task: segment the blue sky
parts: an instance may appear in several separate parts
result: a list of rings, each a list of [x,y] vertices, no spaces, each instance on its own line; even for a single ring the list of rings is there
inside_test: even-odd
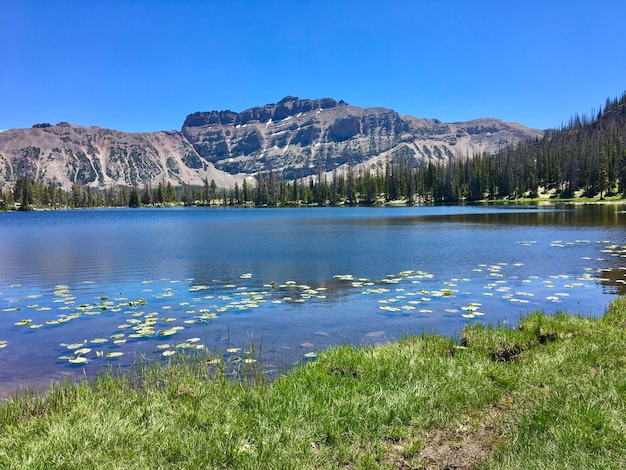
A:
[[[401,113],[451,122],[483,117],[495,117],[543,129],[566,123],[574,113],[587,114],[626,90],[626,37],[623,26],[626,13],[625,0],[461,1],[374,1],[182,0],[68,1],[0,0],[0,129],[30,127],[33,123],[66,121],[129,131],[179,130],[187,114],[198,111],[230,109],[236,111],[278,101],[287,95],[309,98],[331,97],[360,107],[383,106]]]

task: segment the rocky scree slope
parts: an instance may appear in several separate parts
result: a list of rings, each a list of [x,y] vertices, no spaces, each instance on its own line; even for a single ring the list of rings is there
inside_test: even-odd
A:
[[[114,185],[139,185],[165,183],[179,185],[183,183],[201,185],[204,178],[213,179],[218,185],[228,187],[238,179],[217,169],[210,163],[200,157],[180,132],[129,133],[96,127],[84,127],[63,123],[53,126],[46,124],[35,125],[32,129],[14,129],[0,132],[0,183],[9,184],[19,178],[30,178],[40,181],[54,181],[65,189],[70,189],[73,183],[87,184],[96,187],[106,187]]]

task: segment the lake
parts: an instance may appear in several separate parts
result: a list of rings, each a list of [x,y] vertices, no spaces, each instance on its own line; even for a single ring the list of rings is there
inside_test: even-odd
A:
[[[560,310],[594,316],[602,315],[611,299],[625,292],[626,254],[624,205],[454,206],[380,208],[236,209],[185,208],[74,210],[0,214],[0,394],[5,396],[26,385],[46,388],[49,381],[69,377],[89,377],[108,365],[125,369],[141,358],[167,361],[189,351],[206,350],[235,373],[260,354],[263,369],[272,376],[313,357],[317,351],[336,344],[385,343],[408,333],[436,332],[455,336],[470,322],[515,324],[520,316],[537,309],[550,313]]]

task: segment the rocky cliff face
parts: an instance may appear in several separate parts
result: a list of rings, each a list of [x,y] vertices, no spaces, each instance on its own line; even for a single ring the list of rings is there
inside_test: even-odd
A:
[[[358,108],[330,98],[311,100],[288,96],[277,103],[248,109],[239,113],[231,111],[197,112],[186,117],[181,132],[130,133],[94,127],[87,128],[66,123],[37,125],[30,129],[16,129],[0,132],[0,184],[10,183],[21,177],[55,181],[67,189],[75,182],[94,186],[125,185],[170,182],[174,185],[186,184],[201,185],[204,179],[214,180],[218,186],[228,187],[241,182],[244,176],[270,170],[279,171],[286,178],[302,177],[319,172],[340,171],[349,164],[358,167],[381,167],[388,159],[403,158],[415,165],[429,161],[439,161],[480,152],[495,152],[498,148],[521,139],[541,137],[542,131],[494,119],[482,119],[458,123],[445,123],[435,120],[402,116],[392,110],[384,108]]]
[[[494,152],[502,146],[524,139],[541,136],[544,132],[513,123],[506,123],[497,119],[482,119],[459,123],[443,123],[437,120],[423,119],[400,115],[393,110],[382,108],[359,108],[329,98],[318,100],[303,100],[293,97],[287,97],[277,103],[251,109],[238,113],[227,111],[216,111],[190,114],[185,121],[182,132],[200,156],[225,172],[252,174],[270,169],[281,171],[286,178],[300,177],[319,172],[320,164],[326,173],[349,163],[358,166],[381,166],[385,160],[401,157],[408,159],[417,166],[420,162],[443,160],[452,157],[471,155],[478,152]]]

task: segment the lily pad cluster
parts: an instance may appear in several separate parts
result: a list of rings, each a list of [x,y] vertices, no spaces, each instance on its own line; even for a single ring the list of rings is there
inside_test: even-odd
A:
[[[339,296],[349,299],[356,294],[362,302],[371,302],[371,312],[390,317],[398,316],[419,318],[443,316],[469,321],[490,317],[507,305],[516,311],[541,307],[547,303],[561,303],[580,289],[595,288],[611,270],[613,281],[626,284],[626,268],[621,268],[621,278],[615,280],[615,268],[586,267],[580,275],[519,276],[523,263],[492,262],[479,264],[469,273],[441,279],[437,274],[421,270],[406,270],[377,279],[344,273],[317,281],[315,285],[297,280],[255,280],[254,273],[246,272],[225,280],[171,279],[145,280],[129,288],[133,295],[115,292],[115,286],[99,286],[89,282],[72,287],[68,284],[58,284],[47,293],[25,291],[19,283],[8,287],[9,295],[0,293],[0,320],[12,334],[0,341],[2,355],[11,350],[11,344],[29,341],[36,345],[38,330],[45,332],[53,327],[59,340],[54,355],[63,365],[83,365],[93,361],[125,358],[130,361],[137,350],[150,350],[154,358],[167,358],[192,351],[209,352],[216,347],[208,342],[214,321],[223,316],[240,315],[260,309],[267,313],[278,304],[293,308],[312,302],[332,302]],[[251,352],[226,342],[222,348],[222,353],[208,359],[209,366],[228,363],[252,364],[257,360]],[[626,258],[626,246],[600,241],[602,257]],[[567,242],[556,240],[549,244],[556,250],[567,250],[569,246],[592,243],[586,240]],[[517,241],[519,247],[534,247],[537,241]],[[317,353],[309,351],[303,355],[303,360],[313,360]],[[588,259],[593,266],[605,258]]]

